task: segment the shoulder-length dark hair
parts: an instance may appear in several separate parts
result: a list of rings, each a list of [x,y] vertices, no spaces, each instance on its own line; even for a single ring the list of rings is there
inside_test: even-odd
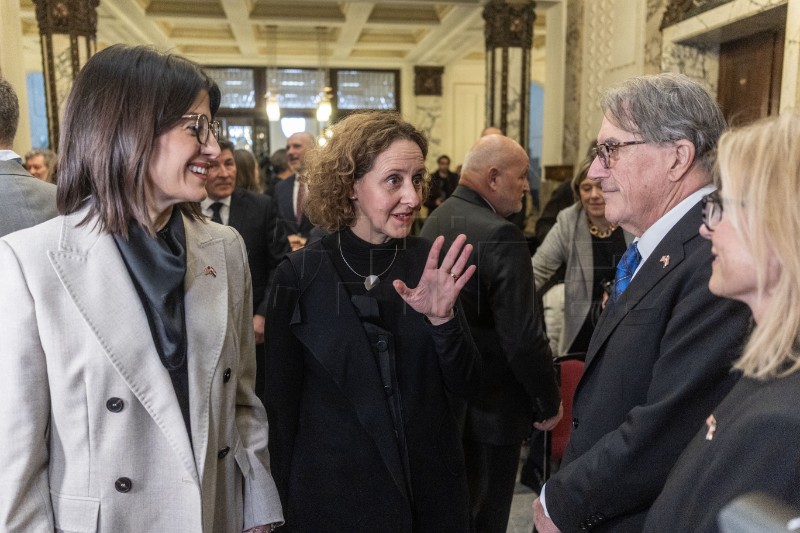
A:
[[[115,234],[127,236],[129,222],[135,220],[153,232],[146,202],[145,188],[147,174],[155,139],[176,125],[191,106],[202,90],[208,92],[212,117],[218,109],[221,97],[218,86],[197,64],[176,55],[164,53],[145,46],[114,45],[95,54],[86,64],[78,75],[68,98],[60,133],[57,205],[61,214],[70,214],[80,209],[90,197],[89,212],[83,223],[94,217],[98,218],[100,229]],[[188,216],[199,219],[202,215],[197,204],[181,203],[176,206]]]

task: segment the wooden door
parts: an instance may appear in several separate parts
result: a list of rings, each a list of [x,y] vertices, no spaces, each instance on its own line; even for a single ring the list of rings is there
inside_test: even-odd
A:
[[[779,108],[781,79],[785,29],[775,29],[725,43],[720,45],[718,99],[729,125],[742,125],[760,118],[778,114]]]

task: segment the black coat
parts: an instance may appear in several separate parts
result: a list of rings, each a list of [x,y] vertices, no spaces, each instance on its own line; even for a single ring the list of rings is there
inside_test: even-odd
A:
[[[300,224],[297,223],[293,198],[294,184],[296,179],[296,175],[292,175],[276,184],[274,189],[275,199],[278,206],[280,216],[283,220],[289,234],[298,234],[308,238],[311,234],[312,230],[314,226],[305,214],[303,214]]]
[[[713,412],[715,427],[711,432],[708,421],[698,432],[673,469],[661,494],[651,508],[645,527],[646,533],[684,531],[700,533],[714,533],[719,531],[717,517],[721,509],[737,497],[753,491],[764,492],[796,508],[800,507],[800,431],[800,413],[797,406],[797,399],[800,395],[800,371],[787,377],[762,381],[744,377]]]
[[[266,298],[273,272],[281,261],[291,251],[285,228],[279,219],[271,197],[236,188],[231,196],[230,211],[228,224],[239,232],[244,240],[247,251],[253,289],[253,314],[266,315]]]
[[[322,242],[316,242],[292,254],[279,266],[270,296],[267,318],[267,407],[270,423],[270,448],[272,470],[283,504],[287,532],[465,532],[469,529],[468,494],[460,436],[447,394],[463,397],[478,387],[480,359],[461,314],[442,326],[433,326],[405,304],[387,279],[367,294],[376,298],[382,320],[392,329],[380,339],[368,334]],[[389,274],[390,279],[404,279],[411,287],[420,278],[431,243],[410,237]],[[403,422],[396,427],[391,407],[401,405]],[[390,361],[386,377],[377,361]]]
[[[565,533],[578,531],[641,532],[647,511],[666,482],[667,475],[680,454],[713,409],[737,381],[738,375],[731,372],[732,362],[739,356],[750,320],[749,310],[743,304],[714,296],[707,290],[711,271],[710,242],[698,235],[702,210],[699,202],[671,229],[645,261],[617,303],[609,303],[597,323],[587,354],[585,370],[575,394],[573,409],[573,431],[560,469],[545,485],[546,504],[552,520]]]
[[[470,329],[483,359],[483,382],[478,396],[469,403],[465,436],[475,441],[498,445],[519,444],[531,431],[534,418],[539,420],[553,417],[559,409],[559,395],[548,341],[544,332],[541,313],[535,304],[532,265],[526,241],[518,227],[495,213],[477,193],[460,184],[454,192],[425,222],[420,236],[431,239],[443,234],[446,239],[443,254],[459,233],[464,233],[474,248],[469,264],[477,265],[477,272],[462,290],[460,297]]]

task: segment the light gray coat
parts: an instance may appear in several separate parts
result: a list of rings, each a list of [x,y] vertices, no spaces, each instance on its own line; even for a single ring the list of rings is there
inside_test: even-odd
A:
[[[253,391],[255,365],[250,282],[244,245],[238,233],[228,227],[184,219],[187,249],[185,292],[191,432],[191,442],[167,371],[161,363],[140,300],[111,235],[97,231],[93,223],[76,228],[85,210],[0,239],[0,311],[4,317],[0,324],[0,448],[5,452],[0,485],[0,532],[127,532],[142,531],[232,533],[257,525],[283,521],[279,500],[269,469],[266,412]],[[120,478],[130,478],[132,486],[128,492],[119,491]]]
[[[532,260],[536,288],[538,289],[548,281],[563,263],[566,263],[563,325],[559,336],[558,345],[558,355],[564,354],[573,343],[588,315],[592,301],[592,289],[594,282],[592,241],[585,213],[581,203],[577,202],[559,213],[555,224],[537,250]],[[626,244],[632,243],[633,236],[625,231]]]
[[[32,176],[16,161],[0,161],[0,237],[20,229],[33,226],[58,215],[56,204],[56,186],[37,179]]]

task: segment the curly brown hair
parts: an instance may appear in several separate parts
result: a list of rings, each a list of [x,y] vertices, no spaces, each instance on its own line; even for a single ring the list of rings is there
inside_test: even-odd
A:
[[[309,186],[304,211],[313,224],[329,231],[338,231],[355,223],[356,213],[352,198],[355,182],[371,170],[376,158],[397,140],[409,140],[418,145],[425,159],[428,151],[428,143],[425,135],[411,124],[403,120],[398,113],[377,111],[352,114],[331,127],[332,135],[325,145],[308,153],[305,174],[300,179]],[[430,185],[430,179],[426,172],[420,192],[420,201],[426,199]]]

